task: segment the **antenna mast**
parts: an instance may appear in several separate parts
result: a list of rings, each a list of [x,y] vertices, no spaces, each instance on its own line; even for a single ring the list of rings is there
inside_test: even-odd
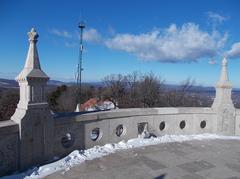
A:
[[[83,56],[82,58],[83,54],[83,30],[85,27],[85,26],[84,22],[80,22],[78,25],[78,27],[80,30],[80,39],[79,56],[78,66],[77,75],[77,84],[78,88],[77,101],[77,106],[76,111],[78,112],[80,111],[80,107],[82,91],[82,70],[83,72],[82,64]]]

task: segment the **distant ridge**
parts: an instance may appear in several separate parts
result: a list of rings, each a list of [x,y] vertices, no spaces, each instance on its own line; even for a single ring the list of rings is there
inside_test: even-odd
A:
[[[18,88],[18,83],[14,80],[0,78],[0,87],[5,88]]]
[[[17,82],[15,80],[9,79],[0,78],[0,88],[17,88],[19,87]],[[70,86],[75,85],[77,84],[74,82],[65,82],[57,80],[50,80],[48,83],[49,86],[57,86],[66,85]],[[209,92],[215,92],[215,87],[211,87],[199,86],[195,85],[197,86],[193,86],[190,91],[194,91]],[[83,82],[83,84],[93,85],[94,86],[99,87],[104,86],[102,82]],[[180,89],[181,86],[180,85],[166,84],[165,84],[166,86],[165,87],[170,90],[176,89]],[[233,88],[233,91],[236,92],[240,92],[240,88]]]
[[[9,79],[0,78],[0,87],[3,88],[17,88],[19,87],[17,82],[15,80]],[[65,84],[67,84],[61,81],[54,80],[50,80],[48,84],[52,86],[60,86]]]
[[[8,79],[0,78],[0,88],[19,88],[18,84],[15,80],[11,79]],[[48,85],[49,86],[57,86],[66,85],[70,86],[72,85],[76,85],[76,83],[74,82],[65,82],[57,80],[49,80]],[[83,84],[89,84],[95,86],[102,86],[102,82],[83,82]]]

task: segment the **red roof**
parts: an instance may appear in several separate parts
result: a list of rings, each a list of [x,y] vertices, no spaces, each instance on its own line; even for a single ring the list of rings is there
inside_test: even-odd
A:
[[[84,103],[80,105],[82,106],[80,107],[81,109],[81,111],[83,111],[87,109],[88,108],[95,106],[97,103],[97,99],[96,98],[92,98],[90,99]]]

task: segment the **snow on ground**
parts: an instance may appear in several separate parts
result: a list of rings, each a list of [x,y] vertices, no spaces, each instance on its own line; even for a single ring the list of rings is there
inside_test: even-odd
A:
[[[197,135],[165,135],[161,137],[147,139],[139,138],[131,139],[126,142],[122,141],[116,144],[107,144],[103,146],[96,146],[92,148],[85,150],[80,151],[76,150],[71,153],[67,156],[59,160],[49,164],[40,167],[36,167],[25,172],[18,174],[2,177],[5,179],[14,179],[25,178],[27,179],[42,178],[55,172],[60,171],[64,172],[70,170],[71,167],[78,165],[82,163],[87,160],[91,160],[105,156],[120,150],[124,150],[134,148],[142,147],[150,145],[155,145],[163,143],[180,142],[195,140],[212,140],[216,139],[229,140],[240,140],[240,136],[222,136],[214,134],[201,134]]]

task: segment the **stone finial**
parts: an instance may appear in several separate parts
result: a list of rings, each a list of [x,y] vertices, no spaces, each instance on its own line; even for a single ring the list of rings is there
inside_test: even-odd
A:
[[[33,27],[29,33],[28,31],[28,35],[30,44],[28,53],[25,65],[25,68],[37,69],[41,69],[39,59],[38,53],[36,45],[36,43],[38,40],[39,35],[38,34],[34,28]]]
[[[228,61],[226,57],[224,57],[222,61],[222,66],[220,78],[218,84],[217,82],[217,87],[230,88],[232,87],[231,83],[230,83],[228,75],[228,71],[227,67],[228,65]]]
[[[232,85],[230,81],[229,82],[228,72],[227,65],[228,67],[228,62],[226,57],[224,57],[222,61],[222,65],[220,78],[216,85],[216,96],[213,104],[212,107],[216,109],[217,108],[221,106],[228,106],[233,107],[233,105],[231,97]]]
[[[39,36],[35,29],[36,28],[32,28],[30,32],[28,32],[29,41],[32,42],[37,42]]]
[[[38,40],[39,35],[38,34],[34,28],[33,27],[29,33],[28,31],[29,42],[30,42],[26,60],[25,63],[24,69],[21,72],[17,77],[16,80],[19,81],[25,80],[28,78],[36,78],[40,79],[41,78],[47,80],[50,78],[42,71],[41,67],[36,43]]]
[[[24,68],[22,70],[18,76],[17,75],[16,79],[19,83],[20,89],[20,98],[19,105],[23,108],[27,108],[29,104],[44,103],[46,102],[45,95],[45,88],[46,84],[49,79],[45,72],[41,69],[40,62],[38,54],[37,46],[36,42],[37,42],[38,35],[35,29],[33,27],[28,34],[28,35],[30,43]]]
[[[222,66],[227,66],[228,62],[226,57],[224,57],[222,61]]]

